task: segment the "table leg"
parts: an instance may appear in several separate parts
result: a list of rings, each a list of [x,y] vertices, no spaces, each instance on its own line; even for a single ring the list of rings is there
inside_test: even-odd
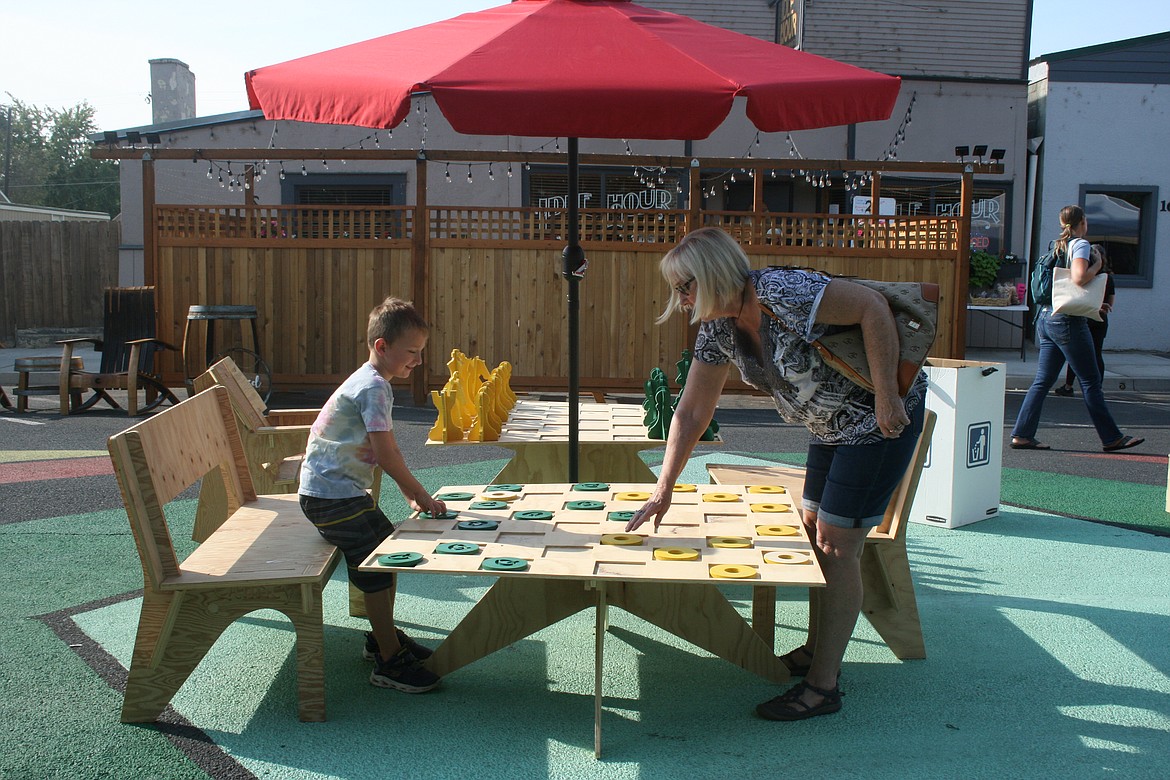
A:
[[[426,664],[430,670],[441,676],[445,675],[580,611],[596,605],[596,599],[581,581],[537,579],[519,576],[500,578],[468,613],[439,646]]]
[[[597,582],[592,584],[597,592],[597,607],[595,615],[595,675],[594,708],[595,720],[594,737],[595,759],[601,759],[601,726],[603,695],[603,664],[604,642],[607,621],[606,586],[605,582]]]
[[[659,447],[663,442],[651,441],[632,441],[628,442],[580,442],[578,480],[584,482],[621,482],[654,484],[658,478],[638,455],[638,451]],[[493,483],[542,484],[568,482],[568,446],[566,442],[494,442],[495,445],[512,450],[514,454],[512,458],[493,479]]]
[[[774,653],[774,648],[766,644],[731,605],[716,586],[702,584],[645,582],[626,582],[613,584],[607,592],[608,603],[621,608],[755,674],[774,682],[784,682],[790,679],[789,671]]]

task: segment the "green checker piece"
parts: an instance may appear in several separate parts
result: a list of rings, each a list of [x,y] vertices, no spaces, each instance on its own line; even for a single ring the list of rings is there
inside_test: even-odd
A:
[[[575,501],[571,501],[566,503],[566,508],[570,510],[596,510],[603,509],[605,506],[604,502],[593,500],[579,500]]]
[[[459,522],[456,526],[458,530],[471,531],[484,531],[497,530],[499,523],[493,520],[469,520]]]
[[[482,565],[482,569],[490,571],[522,571],[527,570],[529,564],[526,560],[522,559],[503,557],[485,559]]]
[[[456,542],[439,544],[435,549],[435,554],[468,555],[473,555],[478,554],[480,550],[480,546],[472,543]]]
[[[436,499],[446,502],[447,501],[468,501],[474,498],[474,494],[467,492],[451,492],[447,493],[443,493],[435,496]]]
[[[517,520],[532,521],[542,521],[551,520],[555,516],[553,512],[545,510],[523,510],[515,513],[513,517]]]
[[[377,558],[377,563],[382,566],[401,567],[413,567],[424,561],[421,553],[405,551],[382,555]]]
[[[505,491],[506,492],[520,492],[523,490],[523,486],[519,484],[497,484],[493,485],[490,485],[485,488],[485,492]]]
[[[493,510],[504,509],[508,507],[508,503],[503,501],[481,501],[470,504],[469,509],[474,510]]]
[[[459,515],[459,511],[453,511],[449,510],[445,512],[437,514],[433,514],[429,512],[420,512],[420,517],[427,519],[445,520],[454,519]]]
[[[609,484],[602,482],[582,482],[574,484],[572,489],[575,491],[587,491],[592,492],[609,491]]]
[[[634,511],[625,510],[621,511],[613,511],[608,513],[607,520],[621,522],[629,522],[633,517]]]

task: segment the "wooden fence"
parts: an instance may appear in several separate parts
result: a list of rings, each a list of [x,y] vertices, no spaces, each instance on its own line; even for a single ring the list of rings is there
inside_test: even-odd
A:
[[[513,364],[513,386],[519,389],[565,389],[568,370],[566,284],[560,274],[560,254],[566,235],[564,210],[540,208],[434,207],[425,210],[426,230],[417,233],[415,207],[310,208],[294,206],[156,206],[156,266],[146,272],[158,289],[160,338],[181,342],[188,305],[255,304],[263,355],[272,367],[274,384],[281,388],[336,385],[367,357],[364,339],[368,311],[389,293],[417,301],[433,326],[422,377],[413,389],[440,386],[447,378],[446,362],[453,348],[482,357],[491,367],[506,359]],[[581,284],[581,388],[639,391],[653,366],[672,372],[694,335],[680,316],[655,326],[669,293],[658,272],[658,260],[689,228],[694,215],[681,211],[618,211],[582,210],[581,235],[590,265]],[[777,264],[811,266],[833,273],[883,279],[937,282],[942,290],[940,329],[933,356],[953,357],[955,316],[965,316],[965,298],[956,296],[959,225],[957,218],[836,215],[780,215],[701,211],[699,223],[727,228],[743,245],[756,268]],[[199,369],[168,356],[162,370],[171,383]]]
[[[17,330],[37,328],[102,328],[103,289],[116,285],[118,274],[118,251],[121,235],[121,224],[117,221],[0,221],[0,344],[14,345]]]

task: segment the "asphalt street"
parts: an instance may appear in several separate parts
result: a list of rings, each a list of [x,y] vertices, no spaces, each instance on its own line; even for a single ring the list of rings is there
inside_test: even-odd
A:
[[[1144,445],[1119,453],[1103,454],[1080,398],[1048,397],[1037,438],[1053,447],[1045,452],[1014,450],[1004,444],[1003,467],[1037,471],[1037,480],[1053,473],[1152,485],[1167,484],[1166,454],[1170,451],[1170,393],[1113,392],[1107,393],[1111,409],[1123,432],[1147,438]],[[95,410],[62,419],[49,399],[33,399],[35,411],[22,415],[6,412],[0,415],[0,450],[54,450],[89,455],[105,450],[107,437],[133,424],[120,410]],[[44,491],[42,482],[15,482],[0,485],[0,523],[40,517],[54,517],[121,506],[121,499],[112,480],[97,474],[78,472],[66,482],[55,481],[52,492]],[[716,413],[728,453],[776,455],[805,452],[808,437],[803,428],[783,423],[765,400],[734,395]],[[398,442],[412,468],[444,466],[508,457],[508,450],[477,447],[427,447],[425,441],[436,414],[429,404],[418,408],[409,403],[397,405],[394,414]],[[1024,391],[1008,390],[1005,400],[1004,443],[1008,439]],[[321,404],[322,396],[292,394],[273,398],[273,407],[308,407]],[[657,464],[662,450],[650,450],[648,457]]]

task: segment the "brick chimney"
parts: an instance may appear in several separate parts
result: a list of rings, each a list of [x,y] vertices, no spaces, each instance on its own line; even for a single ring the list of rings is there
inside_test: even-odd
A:
[[[196,117],[195,77],[185,62],[171,58],[149,59],[151,83],[152,124],[157,124]]]

